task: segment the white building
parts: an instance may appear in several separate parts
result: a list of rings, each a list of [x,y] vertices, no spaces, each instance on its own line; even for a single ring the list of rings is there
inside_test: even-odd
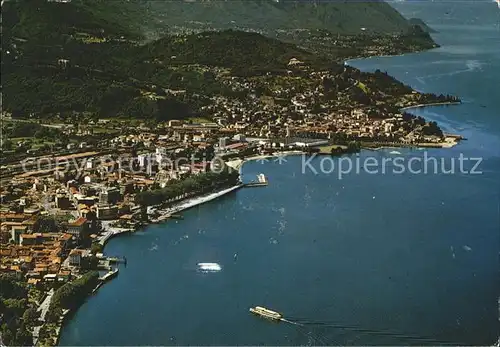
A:
[[[223,149],[225,148],[227,144],[227,139],[228,141],[227,137],[222,137],[220,138],[219,139],[219,149]]]

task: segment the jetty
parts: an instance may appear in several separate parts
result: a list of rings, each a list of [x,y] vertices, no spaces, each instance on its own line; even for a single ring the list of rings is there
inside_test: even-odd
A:
[[[102,282],[104,282],[111,279],[117,275],[119,271],[118,268],[115,268],[115,269],[108,272],[99,278]]]
[[[157,224],[165,221],[168,219],[176,219],[181,220],[185,218],[180,214],[176,213],[166,213],[161,215],[157,218],[151,219],[151,222],[155,224]]]
[[[268,181],[265,175],[261,173],[262,174],[257,175],[257,181],[253,181],[245,184],[245,187],[261,187],[266,186],[268,185]]]
[[[109,263],[125,263],[125,265],[127,261],[125,257],[121,258],[117,257],[108,257],[107,259]]]
[[[168,213],[161,215],[157,218],[151,219],[151,222],[155,224],[161,223],[162,222],[170,218],[171,218],[172,214],[171,213]]]

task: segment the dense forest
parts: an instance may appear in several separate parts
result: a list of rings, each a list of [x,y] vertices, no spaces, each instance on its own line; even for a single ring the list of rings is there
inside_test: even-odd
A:
[[[48,322],[55,322],[62,313],[62,309],[74,309],[81,305],[99,282],[99,273],[96,271],[89,271],[81,277],[71,282],[66,283],[56,290],[52,298],[47,318]]]
[[[170,202],[181,196],[191,196],[201,194],[228,186],[235,185],[239,182],[239,174],[237,171],[226,169],[220,173],[210,172],[194,175],[182,180],[170,182],[165,188],[145,191],[136,195],[136,202],[143,206],[150,206]]]
[[[20,280],[15,273],[1,273],[0,278],[0,335],[5,345],[12,346],[29,346],[33,345],[32,337],[30,331],[38,317],[36,308],[30,307],[28,301],[28,291],[25,282]]]

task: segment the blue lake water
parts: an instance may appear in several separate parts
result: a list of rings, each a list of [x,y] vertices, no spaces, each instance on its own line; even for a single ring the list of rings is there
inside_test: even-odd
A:
[[[391,58],[374,58],[350,63],[363,70],[381,69],[422,91],[459,95],[464,101],[464,105],[418,110],[419,115],[438,121],[447,131],[464,135],[468,140],[451,149],[419,150],[397,149],[405,159],[433,156],[448,167],[461,156],[482,159],[479,169],[483,174],[394,174],[389,162],[386,174],[370,174],[364,169],[339,178],[338,169],[330,174],[314,173],[309,167],[304,173],[302,157],[288,157],[285,162],[251,162],[244,165],[244,176],[252,179],[261,171],[269,177],[270,185],[264,188],[245,189],[184,213],[184,220],[148,227],[145,231],[111,240],[105,253],[127,257],[128,267],[121,267],[119,276],[104,286],[80,308],[63,329],[60,345],[331,345],[354,344],[358,345],[451,344],[488,345],[496,341],[498,336],[500,221],[500,116],[498,109],[500,70],[500,12],[494,3],[442,3],[397,5],[405,15],[421,17],[439,32],[433,36],[443,47],[428,52]],[[247,308],[256,304],[280,311],[292,320],[308,323],[303,326],[269,322],[250,315]],[[359,161],[371,156],[379,160],[396,156],[393,149],[361,152]],[[214,262],[221,265],[221,271],[208,273],[197,272],[198,262]],[[310,165],[319,171],[322,158],[315,158]],[[470,170],[473,163],[466,162],[464,168]]]

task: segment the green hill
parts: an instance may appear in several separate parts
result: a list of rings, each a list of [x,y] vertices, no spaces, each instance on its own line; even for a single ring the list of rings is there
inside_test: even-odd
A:
[[[332,62],[321,58],[292,44],[283,42],[255,33],[229,30],[214,32],[204,32],[181,37],[168,36],[143,46],[141,51],[144,58],[153,56],[171,66],[180,66],[192,64],[226,68],[230,68],[233,75],[258,75],[269,72],[284,73],[291,58],[295,58],[313,65],[318,68],[326,68],[332,66]]]

